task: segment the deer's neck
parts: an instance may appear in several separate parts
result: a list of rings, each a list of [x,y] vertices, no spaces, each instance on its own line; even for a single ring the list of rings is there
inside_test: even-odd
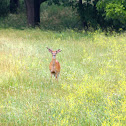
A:
[[[52,58],[52,63],[54,68],[56,62],[56,58]]]

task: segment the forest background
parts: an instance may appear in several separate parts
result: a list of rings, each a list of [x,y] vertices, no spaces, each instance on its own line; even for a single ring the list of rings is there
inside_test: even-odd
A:
[[[9,15],[12,14],[16,14],[21,17],[20,21],[17,26],[24,27],[29,26],[33,27],[38,26],[49,29],[55,29],[73,28],[89,30],[89,29],[93,29],[95,30],[100,28],[107,31],[107,29],[116,30],[125,30],[126,26],[126,1],[124,0],[4,0],[0,0],[0,17],[2,18],[8,15],[9,16],[15,16],[14,18],[10,17],[11,18],[10,22],[9,26],[13,23],[15,18],[15,24],[16,22],[16,15]],[[7,24],[5,21],[5,25],[7,28]]]

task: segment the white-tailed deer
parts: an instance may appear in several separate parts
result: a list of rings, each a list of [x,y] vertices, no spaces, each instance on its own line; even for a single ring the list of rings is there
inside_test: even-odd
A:
[[[49,67],[51,74],[51,78],[53,74],[57,80],[60,72],[60,64],[56,59],[56,54],[62,51],[63,50],[58,49],[57,51],[53,51],[51,48],[50,50],[47,46],[48,51],[51,52],[52,56],[52,61],[50,63]]]

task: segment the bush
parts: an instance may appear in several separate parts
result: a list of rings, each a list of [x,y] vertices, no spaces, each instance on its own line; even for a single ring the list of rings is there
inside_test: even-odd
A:
[[[57,30],[67,29],[72,28],[79,27],[77,23],[79,19],[78,20],[78,16],[75,10],[74,12],[73,9],[70,7],[66,7],[54,5],[49,6],[44,4],[42,4],[41,7],[41,26],[46,29]]]
[[[126,1],[124,0],[119,0],[121,1],[117,0],[109,0],[111,1],[105,0],[103,1],[99,0],[97,4],[97,9],[100,13],[101,11],[101,16],[105,17],[104,18],[105,23],[106,21],[106,25],[104,26],[109,26],[110,24],[111,28],[117,29],[115,30],[119,30],[121,28],[125,30],[126,26]]]

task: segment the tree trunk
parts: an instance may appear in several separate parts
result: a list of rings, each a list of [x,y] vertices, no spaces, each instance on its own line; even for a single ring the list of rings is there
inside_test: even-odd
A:
[[[34,2],[34,6],[35,10],[34,8],[35,18],[35,25],[39,26],[40,22],[40,0],[35,0]]]
[[[27,13],[27,20],[28,26],[35,27],[36,25],[39,26],[40,22],[40,4],[48,0],[25,0],[26,9]]]
[[[40,0],[25,0],[27,15],[27,20],[28,26],[35,27],[35,26],[40,24]]]
[[[10,0],[10,13],[16,13],[17,11],[18,6],[19,8],[19,0]]]
[[[79,4],[82,5],[82,0],[79,0]]]
[[[85,20],[84,13],[83,12],[84,10],[82,0],[79,0],[79,12],[81,19],[81,21],[85,30],[89,29],[88,28],[88,25],[86,21]],[[88,0],[86,1],[87,3],[87,7],[88,5]]]
[[[27,20],[28,26],[35,27],[35,19],[34,6],[34,0],[25,0],[26,9],[27,15]]]

